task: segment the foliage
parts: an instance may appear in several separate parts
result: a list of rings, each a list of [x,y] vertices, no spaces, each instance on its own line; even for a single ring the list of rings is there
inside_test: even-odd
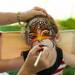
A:
[[[70,18],[66,20],[63,20],[59,22],[63,30],[64,29],[75,29],[75,19],[71,18]]]

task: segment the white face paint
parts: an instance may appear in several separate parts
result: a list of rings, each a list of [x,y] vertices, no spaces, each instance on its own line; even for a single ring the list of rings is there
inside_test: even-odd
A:
[[[46,46],[50,48],[53,48],[54,46],[53,42],[49,39],[45,39],[41,41],[41,44]]]

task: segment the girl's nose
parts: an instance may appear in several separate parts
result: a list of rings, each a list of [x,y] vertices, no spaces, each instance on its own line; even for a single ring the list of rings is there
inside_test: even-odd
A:
[[[37,40],[37,41],[32,44],[34,45],[40,45],[40,41]]]

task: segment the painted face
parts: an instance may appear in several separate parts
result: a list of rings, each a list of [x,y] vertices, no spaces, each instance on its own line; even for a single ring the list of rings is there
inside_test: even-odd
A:
[[[42,30],[38,29],[37,28],[36,33],[30,33],[30,38],[33,44],[34,45],[39,44],[42,40],[47,39],[51,39],[51,38],[50,34],[48,30]]]
[[[28,26],[28,30],[29,30],[28,34],[29,38],[30,38],[28,42],[31,44],[29,45],[35,44],[33,43],[39,42],[45,39],[54,39],[56,34],[55,30],[54,32],[54,27],[53,26],[49,21],[47,18],[43,17],[37,17],[33,18],[33,19],[29,21]],[[30,41],[31,41],[31,42],[30,43]]]

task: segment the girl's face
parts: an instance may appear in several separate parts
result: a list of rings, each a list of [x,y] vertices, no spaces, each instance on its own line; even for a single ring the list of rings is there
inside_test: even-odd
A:
[[[30,21],[29,20],[28,26],[29,24],[28,30],[29,28],[29,35],[28,35],[30,39],[29,40],[28,42],[30,46],[31,46],[41,43],[39,42],[45,39],[50,39],[50,40],[55,38],[55,34],[56,32],[54,30],[54,26],[53,28],[54,25],[50,23],[48,19],[44,17],[38,17],[36,18],[35,18]],[[53,25],[53,26],[52,27],[52,25]],[[31,42],[30,43],[30,41],[31,41]]]
[[[32,42],[32,46],[34,46],[38,44],[40,44],[41,41],[45,39],[51,39],[51,37],[48,30],[42,30],[38,29],[37,29],[35,34],[35,32],[31,33],[30,32],[30,37]]]

